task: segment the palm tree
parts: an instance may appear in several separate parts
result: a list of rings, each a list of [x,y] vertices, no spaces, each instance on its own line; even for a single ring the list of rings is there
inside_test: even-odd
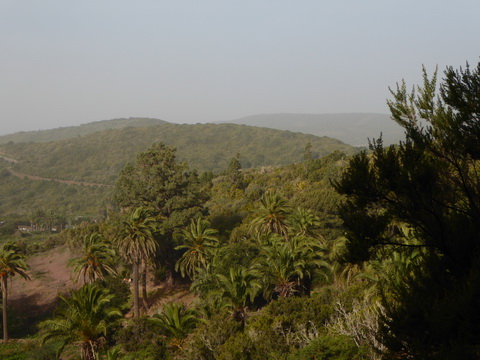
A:
[[[108,350],[107,351],[105,355],[105,360],[120,360],[121,358],[121,351],[118,345]]]
[[[260,255],[254,267],[267,276],[265,278],[267,282],[265,297],[269,299],[271,290],[282,297],[289,297],[302,290],[306,290],[305,283],[312,278],[314,270],[321,269],[328,271],[330,267],[328,263],[324,260],[322,254],[324,251],[313,239],[299,236],[292,238],[288,241],[284,241],[280,236],[271,236],[268,242],[262,245]]]
[[[252,228],[261,233],[267,234],[274,233],[284,236],[286,239],[288,236],[288,230],[287,217],[291,210],[286,200],[280,197],[279,195],[267,192],[260,198],[261,205],[258,210],[256,218],[252,222]]]
[[[172,340],[172,342],[176,347],[181,348],[183,339],[194,329],[199,321],[194,310],[184,307],[186,306],[171,302],[164,305],[161,313],[154,315],[153,320],[157,322],[165,332]]]
[[[94,233],[90,235],[85,235],[82,250],[83,254],[81,257],[72,259],[69,263],[69,265],[74,266],[74,271],[77,275],[76,282],[82,275],[84,283],[93,282],[98,279],[103,279],[108,274],[116,274],[115,263],[116,251],[112,249],[111,245],[103,236],[98,233]]]
[[[13,242],[9,242],[0,247],[0,274],[2,294],[2,305],[3,327],[3,337],[4,343],[8,341],[7,305],[8,299],[8,278],[14,276],[17,274],[28,280],[30,279],[28,275],[25,271],[28,269],[28,265],[25,263],[25,259],[17,245]]]
[[[124,228],[124,237],[120,239],[119,244],[123,257],[133,265],[133,279],[134,301],[134,317],[139,317],[140,313],[139,298],[139,269],[142,261],[146,262],[149,257],[153,256],[157,250],[158,245],[154,238],[154,233],[157,226],[157,220],[148,209],[141,207],[137,207],[132,213],[128,220],[123,222]],[[147,300],[144,295],[144,305],[147,305]]]
[[[364,264],[357,264],[346,262],[343,258],[346,250],[346,246],[348,239],[344,236],[340,236],[330,243],[329,260],[332,265],[332,272],[334,277],[334,281],[335,285],[341,288],[345,288],[349,286],[351,282],[357,279],[357,275],[363,271]]]
[[[222,274],[216,274],[219,284],[219,288],[215,293],[219,295],[226,303],[227,306],[231,308],[234,320],[241,321],[245,326],[247,305],[248,301],[252,302],[261,288],[261,284],[259,280],[259,275],[255,270],[242,267],[237,267],[235,268],[230,268],[228,277]]]
[[[100,288],[94,284],[85,284],[82,288],[72,293],[71,297],[60,297],[62,302],[57,311],[55,318],[41,322],[40,327],[43,333],[42,336],[42,345],[49,341],[61,341],[61,345],[57,351],[57,360],[67,344],[78,344],[80,348],[82,359],[89,360],[98,359],[97,352],[100,345],[104,340],[111,322],[122,316],[121,312],[117,309],[109,307],[109,303],[113,296],[106,290]]]
[[[196,270],[195,276],[191,284],[190,289],[192,291],[196,294],[202,296],[218,288],[218,280],[216,275],[217,273],[218,251],[207,264],[203,267]]]
[[[177,237],[183,241],[183,244],[176,247],[175,250],[185,249],[185,251],[181,257],[177,262],[175,268],[176,271],[180,270],[183,277],[187,275],[192,279],[199,270],[205,268],[211,255],[211,251],[218,246],[217,231],[209,227],[209,222],[200,218],[195,221],[193,219],[188,229],[184,229]]]
[[[295,236],[303,236],[317,238],[322,236],[317,232],[321,224],[319,217],[313,213],[310,209],[297,208],[292,212],[290,217],[287,222],[289,226],[291,233]]]

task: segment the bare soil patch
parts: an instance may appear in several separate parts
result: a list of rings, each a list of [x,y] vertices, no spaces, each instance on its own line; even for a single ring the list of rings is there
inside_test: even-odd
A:
[[[69,259],[79,254],[72,254],[68,246],[65,245],[31,257],[26,260],[30,267],[28,274],[32,280],[26,280],[18,276],[13,277],[9,285],[9,306],[13,314],[11,324],[13,328],[10,334],[14,337],[24,336],[36,332],[36,323],[51,316],[59,300],[59,295],[65,295],[73,289],[79,288],[82,284],[73,282],[71,275],[71,269],[67,265]],[[166,282],[158,283],[149,280],[148,286],[150,307],[147,314],[152,315],[161,311],[164,304],[171,302],[182,303],[188,307],[197,297],[189,291],[189,284],[179,283],[169,287]],[[127,314],[128,318],[132,314]]]

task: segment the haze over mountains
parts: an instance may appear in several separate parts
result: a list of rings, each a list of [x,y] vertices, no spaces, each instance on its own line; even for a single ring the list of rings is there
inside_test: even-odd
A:
[[[368,139],[379,138],[381,133],[385,144],[399,143],[397,142],[404,137],[403,129],[386,114],[372,113],[307,114],[286,113],[278,114],[261,114],[249,116],[234,120],[217,122],[215,123],[224,123],[237,124],[297,132],[319,136],[324,136],[336,139],[353,146],[368,146]],[[124,119],[104,120],[76,126],[63,127],[49,130],[27,131],[0,136],[0,144],[12,141],[16,143],[23,142],[45,142],[62,140],[78,136],[84,136],[95,132],[112,129],[119,129],[127,127],[137,127],[154,126],[173,123],[162,120],[150,118],[128,118]]]
[[[252,126],[264,127],[329,137],[334,138],[353,146],[364,146],[368,145],[368,139],[378,139],[381,132],[384,144],[389,145],[395,143],[404,138],[404,131],[395,121],[391,120],[390,115],[375,113],[353,113],[319,114],[279,113],[281,114],[266,114],[254,115],[226,122],[229,123],[242,124]]]

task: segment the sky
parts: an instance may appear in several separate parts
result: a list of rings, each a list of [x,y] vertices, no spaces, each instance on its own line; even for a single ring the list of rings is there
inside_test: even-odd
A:
[[[231,120],[254,114],[281,113],[335,113],[368,112],[387,113],[388,89],[404,78],[410,87],[421,82],[422,64],[430,74],[438,67],[441,74],[448,65],[458,68],[468,62],[474,66],[480,61],[480,0],[363,0],[176,0],[172,1],[152,0],[0,0],[0,134],[78,125],[94,121],[132,117],[150,117],[178,123],[197,123]]]

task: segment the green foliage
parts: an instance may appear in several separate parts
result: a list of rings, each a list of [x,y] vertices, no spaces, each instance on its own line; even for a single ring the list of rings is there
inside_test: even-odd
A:
[[[114,275],[111,274],[106,276],[103,280],[97,280],[96,283],[100,288],[104,288],[109,294],[113,295],[109,303],[111,307],[119,310],[125,315],[130,309],[130,288],[129,284],[125,282],[120,274]]]
[[[480,303],[480,291],[477,285],[480,248],[479,234],[480,182],[478,177],[480,153],[480,107],[480,63],[474,70],[446,68],[444,81],[440,84],[440,96],[436,96],[436,72],[430,80],[424,69],[424,84],[411,93],[407,92],[405,82],[392,91],[393,99],[388,102],[393,118],[406,130],[406,141],[395,147],[384,148],[380,140],[371,145],[373,155],[359,154],[350,161],[349,168],[335,184],[336,190],[347,196],[347,201],[339,208],[346,227],[348,258],[354,262],[388,257],[394,248],[402,264],[411,258],[411,248],[422,247],[422,255],[411,269],[405,268],[400,281],[389,279],[383,302],[386,309],[381,340],[398,358],[447,358],[442,354],[452,354],[452,349],[463,348],[462,359],[477,358],[480,332],[478,310]],[[411,243],[404,231],[397,231],[398,224],[403,224],[414,232],[416,243]]]
[[[283,131],[230,124],[211,124],[181,125],[164,123],[156,126],[114,129],[97,132],[80,137],[76,136],[69,139],[45,143],[25,142],[6,143],[0,146],[0,152],[7,154],[19,162],[13,166],[18,172],[58,179],[82,181],[103,184],[113,184],[120,170],[128,163],[133,161],[136,153],[145,151],[152,144],[161,142],[177,149],[179,160],[185,160],[198,170],[219,172],[227,169],[230,161],[238,153],[242,154],[243,167],[248,168],[269,165],[282,165],[301,162],[305,143],[310,140],[314,152],[322,156],[338,150],[351,154],[355,152],[355,148],[330,138]]]
[[[268,192],[261,197],[258,212],[252,223],[252,228],[262,234],[269,234],[273,233],[288,237],[288,230],[287,217],[290,213],[291,209],[286,200],[277,194]]]
[[[160,326],[166,335],[172,338],[180,340],[186,337],[196,326],[198,322],[198,319],[194,310],[187,308],[183,305],[175,303],[168,303],[163,306],[162,312],[154,316],[153,321],[157,321]]]
[[[241,334],[242,324],[232,318],[223,312],[218,312],[210,318],[208,322],[201,323],[187,340],[185,345],[183,358],[186,360],[196,360],[200,359],[205,360],[212,360],[217,359],[221,351],[220,347],[237,334]]]
[[[260,274],[254,270],[242,267],[230,268],[228,276],[221,274],[216,274],[218,282],[218,294],[232,310],[233,319],[245,323],[246,319],[246,310],[248,302],[252,303],[261,288],[261,284],[259,280]]]
[[[334,311],[325,298],[292,295],[309,295],[314,278],[324,277],[325,246],[340,231],[339,220],[334,208],[342,199],[333,190],[328,178],[336,176],[346,163],[343,154],[333,154],[325,159],[310,158],[307,162],[279,167],[265,167],[257,169],[241,169],[252,165],[252,158],[242,152],[241,165],[238,153],[229,164],[223,158],[234,154],[220,152],[212,159],[225,172],[214,178],[211,172],[199,177],[184,164],[177,162],[177,150],[162,144],[157,144],[138,154],[135,162],[122,170],[110,200],[93,211],[100,217],[108,216],[108,221],[92,224],[70,215],[82,212],[86,207],[79,201],[78,208],[65,211],[70,223],[76,225],[63,232],[60,238],[74,248],[82,247],[82,240],[96,244],[96,234],[100,234],[116,245],[126,261],[138,268],[149,263],[161,269],[169,280],[177,259],[177,269],[192,278],[192,290],[201,296],[196,314],[178,305],[167,305],[157,319],[135,318],[125,326],[114,323],[108,326],[107,336],[94,346],[103,357],[107,348],[114,346],[113,337],[121,347],[122,359],[162,359],[172,357],[182,359],[284,359],[326,334],[324,326]],[[108,306],[125,313],[130,288],[118,278],[101,273],[106,277],[93,283],[104,292],[110,292]],[[45,182],[45,191],[65,185],[73,195],[93,194],[100,205],[108,188],[91,188],[98,192],[83,192],[87,187]],[[146,133],[131,128],[117,132],[140,147]],[[290,296],[287,302],[275,301],[264,307],[271,299],[269,294]],[[277,144],[269,144],[269,153],[256,158],[274,156]],[[46,146],[54,153],[66,144],[53,143]],[[77,153],[80,172],[90,170]],[[28,248],[29,241],[39,235],[24,235],[24,248]],[[10,149],[33,149],[29,146],[9,144]],[[31,214],[47,213],[48,207],[40,207]],[[76,152],[82,149],[76,139],[71,145]],[[311,142],[313,155],[318,153],[314,137]],[[59,347],[74,338],[60,338]],[[33,218],[29,212],[23,212],[27,223]],[[101,173],[99,168],[90,173],[91,179]],[[100,160],[86,147],[94,163]],[[104,143],[116,142],[105,133]],[[118,162],[127,150],[118,149]],[[301,158],[304,147],[304,142],[297,148]],[[65,312],[66,304],[56,312],[60,316]],[[113,171],[117,163],[112,163],[105,172]],[[215,149],[215,140],[209,139],[210,148]],[[192,137],[189,141],[198,143],[201,139]],[[283,150],[297,154],[296,148]],[[111,210],[116,206],[123,209],[119,212]],[[94,149],[94,135],[89,138]],[[66,337],[74,330],[62,332]],[[335,296],[329,296],[328,301],[335,301]],[[111,155],[107,152],[103,154],[106,159]]]
[[[204,195],[201,191],[197,173],[188,171],[187,163],[176,163],[175,149],[158,143],[138,155],[134,166],[128,164],[120,173],[113,196],[116,203],[122,208],[145,206],[154,210],[155,214],[162,218],[160,225],[161,232],[171,236],[175,230],[187,225],[191,217],[199,212],[201,205],[204,201]]]
[[[165,340],[161,326],[158,323],[147,317],[142,317],[140,318],[132,319],[127,326],[122,328],[117,332],[116,337],[118,343],[121,347],[123,351],[127,354],[126,359],[136,359],[157,360],[165,359],[167,351]]]
[[[245,186],[245,180],[242,171],[242,167],[240,161],[240,155],[238,152],[237,155],[231,159],[226,172],[226,177],[233,187],[239,189],[243,189]]]
[[[2,198],[0,205],[0,214],[16,214],[25,221],[30,221],[28,213],[38,210],[47,209],[56,209],[58,213],[68,218],[69,222],[79,215],[90,217],[99,217],[99,209],[105,208],[105,200],[110,190],[106,187],[101,187],[74,185],[64,184],[52,181],[45,181],[31,180],[27,178],[18,178],[12,175],[0,177],[0,195]]]
[[[158,230],[158,223],[157,218],[153,216],[151,211],[141,206],[133,210],[127,220],[122,223],[123,227],[120,233],[120,237],[117,241],[122,257],[133,266],[134,317],[139,317],[140,313],[139,294],[139,269],[141,262],[145,263],[153,257],[158,248],[158,244],[154,237],[154,233]]]
[[[127,220],[123,222],[123,234],[124,236],[118,239],[119,247],[124,258],[133,263],[139,263],[142,259],[150,257],[156,252],[158,246],[154,238],[154,234],[158,227],[158,221],[149,209],[139,206],[133,210]]]
[[[189,229],[184,229],[177,235],[177,241],[179,240],[183,243],[175,248],[175,250],[184,250],[184,252],[176,264],[175,268],[177,271],[180,269],[182,276],[188,275],[192,280],[195,273],[197,273],[206,267],[208,262],[213,255],[212,253],[218,245],[218,240],[216,236],[217,231],[209,227],[210,224],[206,221],[199,218],[196,221],[192,220]]]
[[[295,353],[297,349],[307,346],[325,333],[323,326],[332,313],[332,307],[319,297],[311,298],[283,298],[272,302],[256,314],[251,317],[243,329],[239,323],[233,322],[231,318],[222,318],[221,312],[197,328],[192,335],[192,340],[185,345],[185,352],[190,355],[184,358],[189,359],[249,359],[253,360],[270,359],[286,359],[290,353]]]
[[[76,274],[76,280],[83,276],[83,282],[85,283],[94,281],[97,279],[103,279],[108,274],[115,274],[116,272],[115,266],[116,258],[116,253],[111,244],[97,232],[89,236],[85,236],[82,251],[82,256],[79,258],[74,258],[69,261],[69,265],[73,266]]]
[[[28,266],[25,261],[25,256],[20,253],[20,250],[16,244],[12,242],[8,242],[3,244],[0,248],[0,278],[2,294],[2,299],[3,341],[7,342],[9,338],[8,333],[8,320],[7,312],[8,290],[8,280],[17,274],[26,279],[30,279],[25,270],[28,270]]]
[[[350,338],[345,336],[333,336],[330,335],[326,336],[321,336],[313,340],[309,345],[290,354],[287,359],[290,360],[351,360],[353,359],[358,360],[367,360],[371,359],[367,350],[363,348],[358,348]]]
[[[318,242],[310,238],[299,236],[294,237],[287,240],[277,236],[270,236],[264,244],[262,244],[260,254],[255,263],[255,267],[263,276],[263,280],[266,284],[264,290],[267,295],[265,297],[270,299],[269,295],[272,291],[282,297],[288,297],[292,296],[296,293],[302,293],[309,292],[309,285],[314,271],[320,269],[328,272],[329,265],[322,256],[323,251]]]
[[[0,144],[11,142],[18,143],[41,142],[49,142],[79,137],[106,130],[119,129],[130,127],[144,127],[157,126],[166,122],[158,119],[144,118],[120,118],[122,119],[117,119],[97,121],[77,126],[64,127],[48,130],[29,131],[0,136]]]
[[[0,344],[0,358],[6,360],[26,360],[27,356],[26,352],[25,345],[20,343],[15,343],[9,342],[11,343],[4,344]]]
[[[61,297],[62,303],[58,309],[53,319],[47,320],[41,323],[42,339],[43,343],[54,340],[59,340],[61,343],[57,351],[57,357],[61,354],[64,348],[68,344],[74,344],[80,347],[81,354],[84,359],[89,360],[95,359],[100,346],[107,335],[112,321],[121,316],[120,310],[110,307],[110,301],[113,296],[97,286],[92,284],[86,284],[77,291],[72,292],[70,297]]]

